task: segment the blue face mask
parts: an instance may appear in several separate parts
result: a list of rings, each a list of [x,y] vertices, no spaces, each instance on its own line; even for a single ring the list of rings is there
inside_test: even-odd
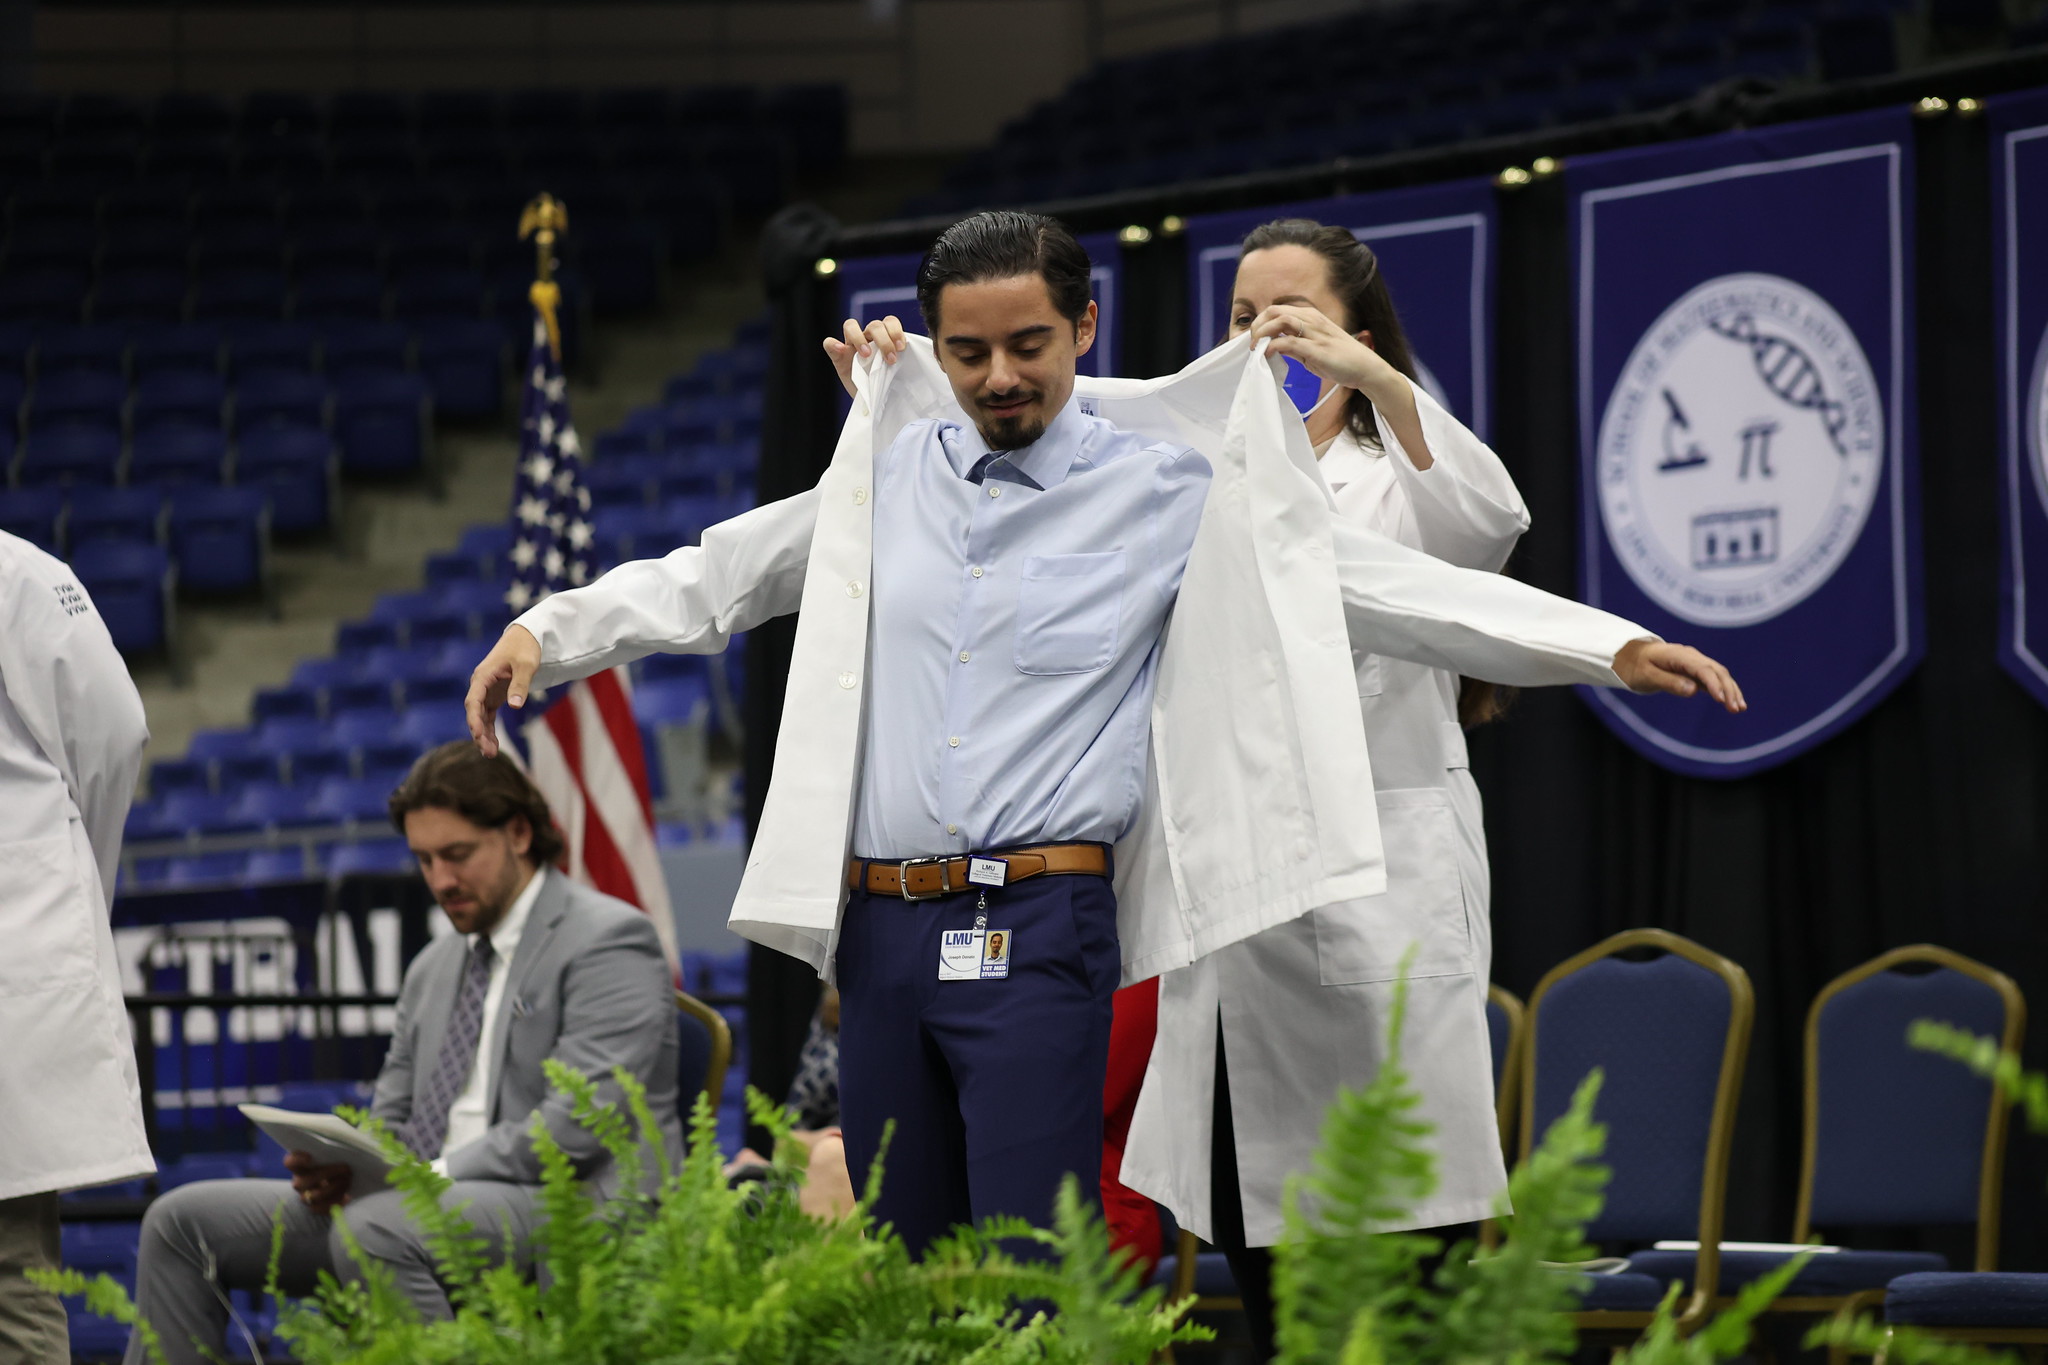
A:
[[[1321,396],[1322,380],[1307,368],[1303,363],[1291,356],[1283,356],[1285,371],[1283,387],[1299,412],[1305,417],[1317,406]]]

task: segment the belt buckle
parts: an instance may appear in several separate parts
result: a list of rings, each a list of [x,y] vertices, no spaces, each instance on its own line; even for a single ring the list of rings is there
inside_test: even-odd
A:
[[[905,902],[916,902],[939,898],[952,892],[944,865],[950,862],[955,855],[933,855],[901,860],[899,864],[899,893]],[[909,870],[914,867],[934,865],[939,865],[941,870],[940,888],[932,893],[922,895],[912,894],[909,885]]]

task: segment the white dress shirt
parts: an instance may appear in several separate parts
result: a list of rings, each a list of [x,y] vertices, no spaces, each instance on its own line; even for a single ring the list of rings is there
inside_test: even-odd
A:
[[[549,870],[539,867],[521,891],[502,920],[489,936],[494,952],[485,999],[475,1061],[466,1086],[451,1104],[441,1156],[433,1165],[445,1173],[446,1155],[482,1137],[489,1127],[489,1101],[496,1051],[496,1032],[502,999],[525,924]],[[466,935],[473,951],[479,935]]]

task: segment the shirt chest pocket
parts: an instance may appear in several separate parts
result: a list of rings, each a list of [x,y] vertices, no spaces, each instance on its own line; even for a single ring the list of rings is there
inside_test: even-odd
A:
[[[1103,669],[1114,659],[1119,637],[1126,553],[1118,551],[1028,557],[1024,562],[1018,591],[1015,660],[1019,672],[1036,675],[1072,674]]]

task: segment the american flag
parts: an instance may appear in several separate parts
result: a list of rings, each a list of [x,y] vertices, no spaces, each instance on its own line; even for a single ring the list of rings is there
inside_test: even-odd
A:
[[[625,668],[616,668],[574,683],[549,698],[536,693],[523,714],[511,713],[517,728],[501,726],[501,744],[522,761],[553,812],[565,838],[567,871],[576,879],[637,906],[652,917],[672,968],[678,964],[674,922],[659,859],[647,771]],[[536,309],[522,405],[521,453],[512,501],[511,578],[504,598],[515,615],[555,592],[583,585],[591,580],[591,498],[583,479],[583,461],[568,408],[565,379],[542,317]]]

